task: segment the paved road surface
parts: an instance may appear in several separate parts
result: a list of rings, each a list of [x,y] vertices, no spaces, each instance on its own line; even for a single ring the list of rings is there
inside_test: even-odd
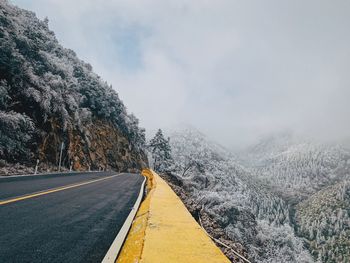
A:
[[[16,197],[38,192],[44,192],[49,189],[71,185],[82,185],[59,191],[41,195],[18,201],[0,205],[0,258],[0,262],[14,263],[19,262],[100,262],[123,224],[138,196],[143,179],[140,175],[130,174],[100,173],[79,173],[73,174],[47,175],[11,178],[0,178],[0,203],[4,200],[12,200]]]

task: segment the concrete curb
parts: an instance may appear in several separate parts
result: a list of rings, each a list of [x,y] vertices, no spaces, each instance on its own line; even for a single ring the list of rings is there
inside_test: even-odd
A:
[[[230,262],[222,252],[208,236],[198,224],[181,201],[166,182],[151,170],[147,170],[142,173],[147,175],[153,182],[150,193],[142,204],[129,233],[124,245],[118,258],[117,263],[131,262],[156,263],[161,263],[165,262],[170,263],[189,263],[200,262],[223,263]]]
[[[106,254],[103,260],[102,259],[102,263],[114,263],[116,260],[126,237],[137,212],[143,197],[144,189],[146,178],[144,178],[143,183],[142,183],[139,195],[137,199],[128,216],[119,232]]]
[[[147,194],[138,211],[124,244],[117,259],[116,263],[122,263],[139,262],[141,257],[143,248],[145,233],[149,217],[150,204],[152,196],[156,187],[156,183],[154,179],[153,173],[149,170],[143,170],[142,174],[147,180],[146,192]]]

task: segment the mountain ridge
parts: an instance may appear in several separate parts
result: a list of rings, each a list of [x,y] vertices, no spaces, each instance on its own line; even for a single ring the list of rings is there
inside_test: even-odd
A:
[[[180,132],[170,135],[173,157],[176,165],[174,170],[177,180],[181,181],[182,188],[194,202],[203,207],[204,211],[221,227],[234,242],[240,242],[245,248],[251,261],[258,262],[312,262],[312,258],[304,247],[301,239],[296,236],[290,223],[289,206],[284,200],[261,185],[260,181],[253,178],[251,172],[233,158],[217,158],[222,156],[218,153],[215,154],[216,146],[194,130],[185,133]],[[183,171],[190,162],[195,163],[184,176]],[[275,242],[276,238],[280,242]]]
[[[181,182],[182,188],[191,199],[200,206],[204,207],[206,213],[226,232],[233,242],[238,242],[243,245],[248,253],[249,259],[255,262],[318,262],[347,262],[348,255],[343,233],[347,227],[349,214],[348,206],[343,207],[342,213],[338,212],[332,205],[324,206],[319,206],[319,212],[313,212],[315,200],[327,204],[332,204],[330,197],[321,193],[329,191],[346,194],[346,190],[327,190],[341,188],[336,185],[348,185],[349,171],[349,153],[346,148],[337,144],[321,143],[289,134],[271,136],[266,142],[259,143],[259,152],[256,146],[242,152],[243,157],[230,159],[230,155],[221,155],[216,144],[207,139],[205,135],[194,130],[179,129],[179,131],[170,133],[170,141],[176,166],[173,171]],[[327,215],[335,214],[338,219],[337,228],[327,223],[327,231],[334,234],[321,234],[326,230],[319,225]],[[309,235],[308,229],[313,229],[318,238]],[[196,163],[183,173],[184,168],[192,162]],[[320,243],[326,241],[326,246]],[[287,139],[291,135],[294,139]],[[325,251],[326,247],[331,250]],[[332,250],[337,251],[332,254]]]

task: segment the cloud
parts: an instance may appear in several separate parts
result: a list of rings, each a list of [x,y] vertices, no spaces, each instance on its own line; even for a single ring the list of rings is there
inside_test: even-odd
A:
[[[279,1],[275,0],[261,1],[163,1],[159,0],[141,1],[130,0],[100,1],[37,0],[33,1],[15,0],[13,2],[21,7],[35,11],[42,18],[48,15],[50,25],[63,45],[76,51],[79,56],[93,65],[94,69],[116,89],[129,109],[139,117],[143,126],[150,130],[183,122],[192,124],[227,146],[243,146],[263,134],[288,129],[325,139],[339,139],[348,135],[350,107],[348,101],[350,97],[350,76],[347,71],[350,67],[349,2],[340,0]]]

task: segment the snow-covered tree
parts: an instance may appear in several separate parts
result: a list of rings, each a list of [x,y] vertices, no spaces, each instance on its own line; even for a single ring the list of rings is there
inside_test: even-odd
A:
[[[0,109],[5,109],[7,106],[8,101],[10,98],[8,94],[8,89],[7,82],[4,80],[0,80]]]
[[[165,138],[161,129],[159,129],[155,135],[153,139],[151,139],[148,146],[150,150],[152,158],[153,164],[153,169],[159,172],[165,172],[169,170],[173,163],[173,160],[171,154],[170,140],[169,138]]]
[[[29,157],[29,153],[27,150],[30,146],[34,146],[34,142],[31,141],[35,131],[34,125],[32,121],[29,117],[24,114],[16,113],[12,111],[10,112],[4,112],[0,110],[0,158],[6,156],[7,160],[12,161],[25,161]]]
[[[266,190],[259,182],[255,180],[249,170],[242,166],[230,152],[216,143],[211,141],[202,133],[191,127],[187,127],[170,133],[172,152],[175,164],[174,171],[183,188],[194,202],[203,207],[204,211],[215,220],[231,239],[244,245],[252,262],[291,262],[305,262],[309,263],[313,262],[307,251],[303,246],[303,241],[293,233],[293,228],[290,226],[288,204],[274,193]]]
[[[128,113],[125,106],[114,89],[93,72],[91,65],[79,59],[74,52],[61,46],[48,26],[48,19],[40,20],[31,12],[13,6],[9,1],[0,1],[0,133],[0,158],[10,162],[19,161],[19,156],[23,156],[26,161],[34,163],[39,156],[45,156],[47,162],[57,163],[57,147],[52,144],[45,143],[55,137],[58,143],[62,140],[73,147],[67,147],[66,155],[75,154],[67,151],[77,148],[76,141],[83,146],[84,158],[91,164],[93,155],[85,145],[90,145],[91,131],[96,131],[93,126],[97,121],[117,132],[119,139],[124,138],[126,141],[114,140],[108,147],[112,146],[118,143],[123,144],[113,149],[113,154],[109,153],[108,161],[111,166],[119,169],[121,165],[116,163],[123,156],[130,156],[129,165],[136,167],[141,158],[146,163],[144,151],[145,143],[145,130],[139,127],[138,118]],[[18,133],[13,133],[12,127],[16,127]],[[124,150],[130,153],[125,154]]]

